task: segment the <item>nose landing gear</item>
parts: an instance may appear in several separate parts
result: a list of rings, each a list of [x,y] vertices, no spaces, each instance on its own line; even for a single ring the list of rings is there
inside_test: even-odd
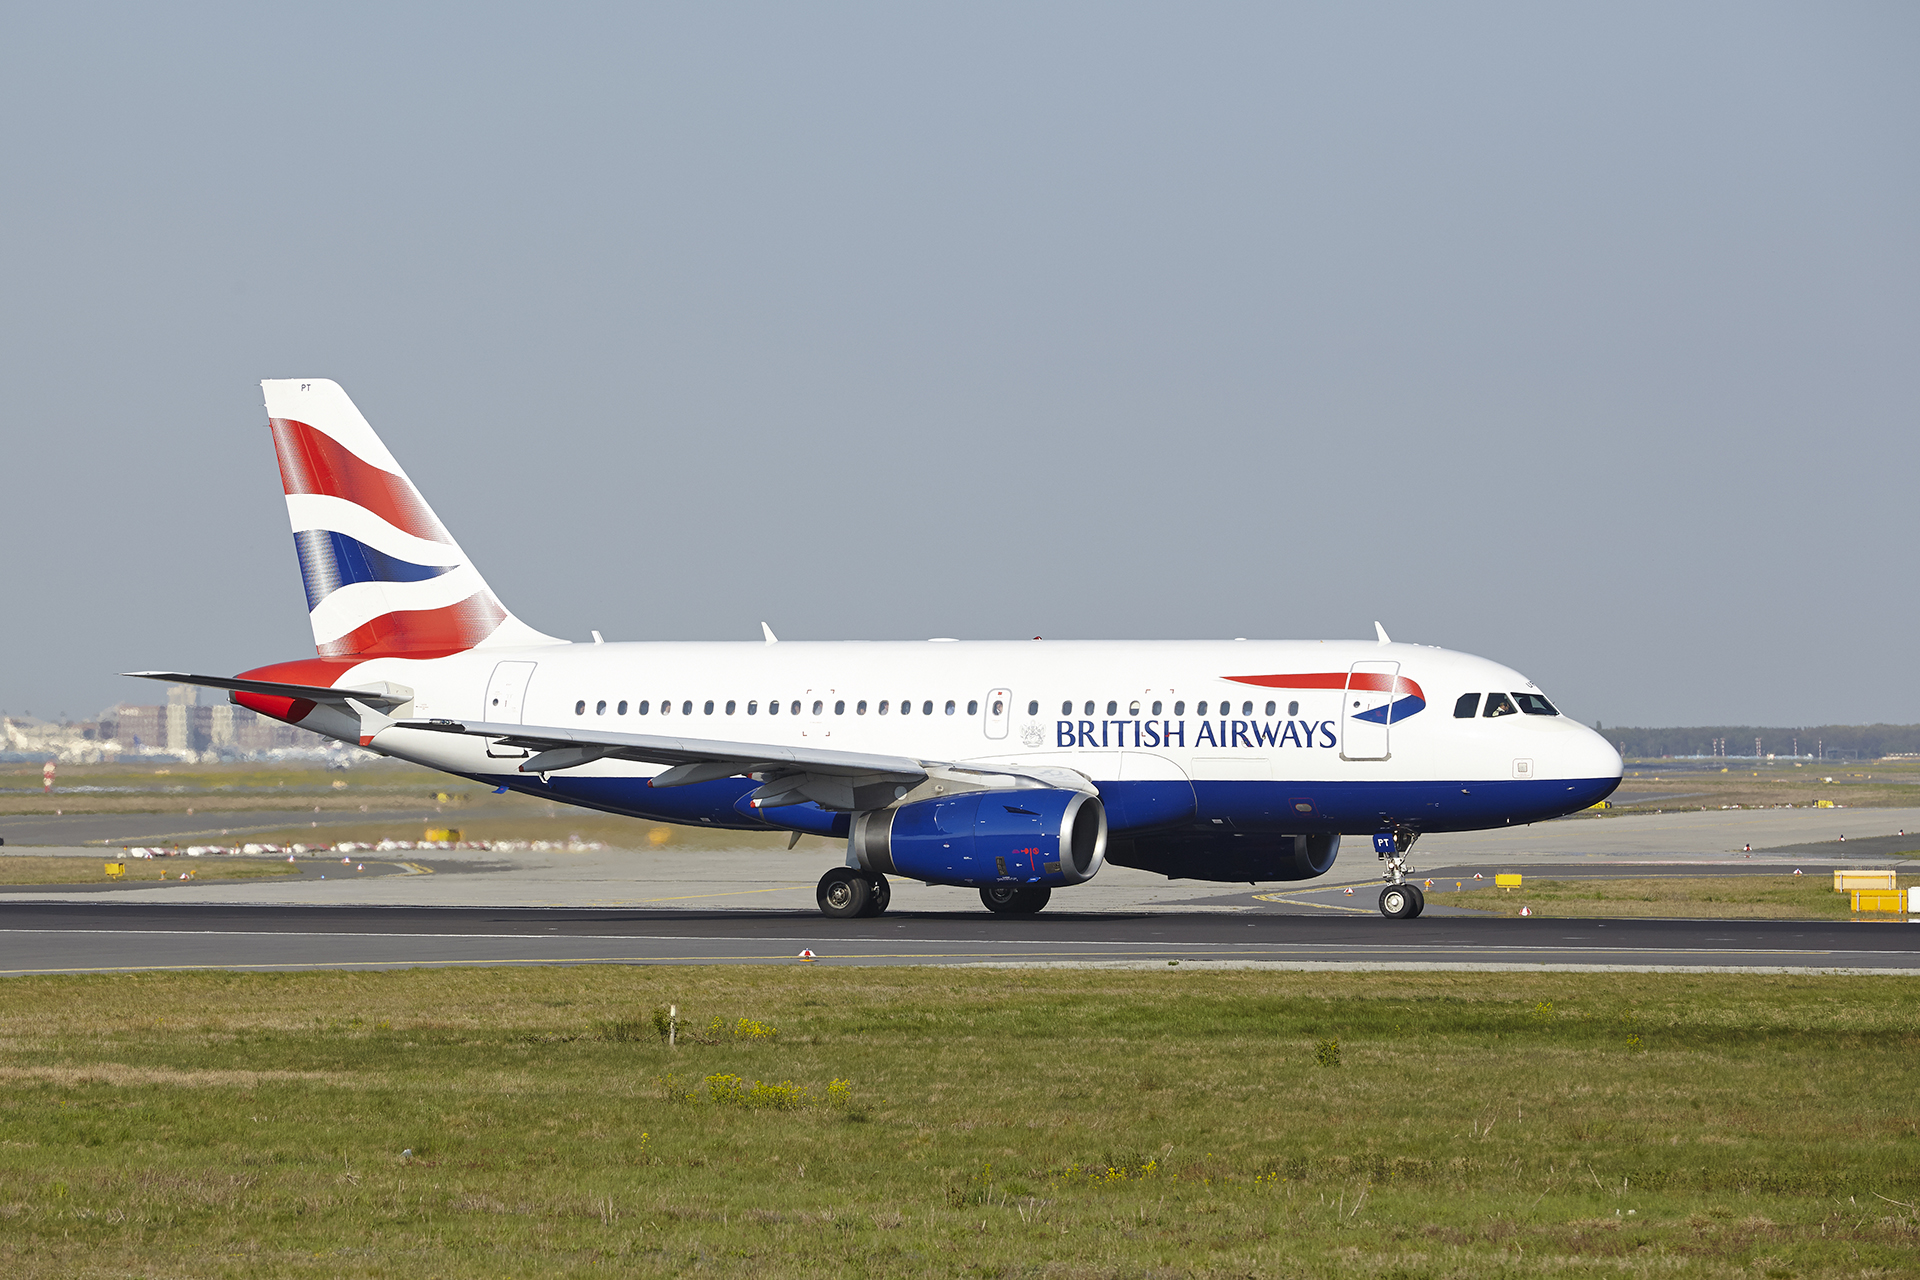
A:
[[[1379,901],[1379,909],[1384,916],[1391,919],[1407,919],[1419,916],[1424,908],[1424,894],[1418,885],[1408,883],[1400,885],[1390,885],[1382,890]]]
[[[1424,894],[1419,886],[1409,881],[1414,869],[1406,855],[1420,834],[1416,829],[1403,826],[1375,834],[1374,841],[1377,855],[1384,863],[1383,879],[1387,882],[1378,902],[1382,915],[1391,919],[1417,918],[1424,910]]]

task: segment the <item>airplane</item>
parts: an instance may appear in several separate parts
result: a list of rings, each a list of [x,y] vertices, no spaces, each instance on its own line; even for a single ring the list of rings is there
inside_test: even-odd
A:
[[[1383,881],[1378,908],[1390,920],[1419,917],[1425,904],[1408,853],[1421,833],[1500,829],[1574,813],[1604,801],[1621,782],[1622,758],[1600,734],[1565,715],[1523,674],[1478,656],[1392,640],[1377,621],[1374,640],[780,642],[764,621],[758,641],[577,643],[535,631],[502,604],[343,389],[328,379],[262,382],[317,653],[221,678],[172,671],[124,674],[227,690],[232,703],[316,733],[503,790],[654,822],[845,840],[846,860],[821,876],[816,903],[829,918],[878,916],[890,903],[889,876],[976,889],[989,911],[1028,916],[1110,864],[1201,882],[1308,881],[1332,869],[1344,836],[1370,836]]]

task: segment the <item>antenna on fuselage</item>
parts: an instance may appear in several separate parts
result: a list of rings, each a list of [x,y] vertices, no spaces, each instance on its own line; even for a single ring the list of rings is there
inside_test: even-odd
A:
[[[1389,636],[1380,622],[1377,619],[1374,623],[1379,643],[1383,645],[1392,643]]]
[[[778,638],[772,631],[769,625],[763,620],[761,624],[766,644],[774,644],[778,642]]]

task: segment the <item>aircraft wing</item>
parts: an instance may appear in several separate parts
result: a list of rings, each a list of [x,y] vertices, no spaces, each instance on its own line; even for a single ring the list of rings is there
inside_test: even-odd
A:
[[[443,719],[391,721],[391,727],[486,737],[500,747],[526,749],[531,755],[518,766],[520,772],[546,774],[604,759],[621,759],[669,766],[649,782],[653,787],[672,787],[743,775],[762,783],[748,798],[757,809],[811,801],[827,809],[850,812],[886,807],[932,778],[950,779],[960,789],[1051,787],[1092,791],[1092,783],[1073,771],[1048,768],[982,766],[826,749]]]

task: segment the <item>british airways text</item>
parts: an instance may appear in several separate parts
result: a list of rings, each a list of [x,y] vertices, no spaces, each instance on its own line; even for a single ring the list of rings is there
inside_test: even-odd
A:
[[[1333,721],[1200,720],[1189,743],[1187,720],[1160,720],[1112,719],[1108,720],[1057,720],[1056,725],[1056,746],[1062,748],[1099,747],[1182,747],[1207,745],[1223,748],[1245,747],[1250,749],[1266,747],[1334,748],[1337,744]]]

